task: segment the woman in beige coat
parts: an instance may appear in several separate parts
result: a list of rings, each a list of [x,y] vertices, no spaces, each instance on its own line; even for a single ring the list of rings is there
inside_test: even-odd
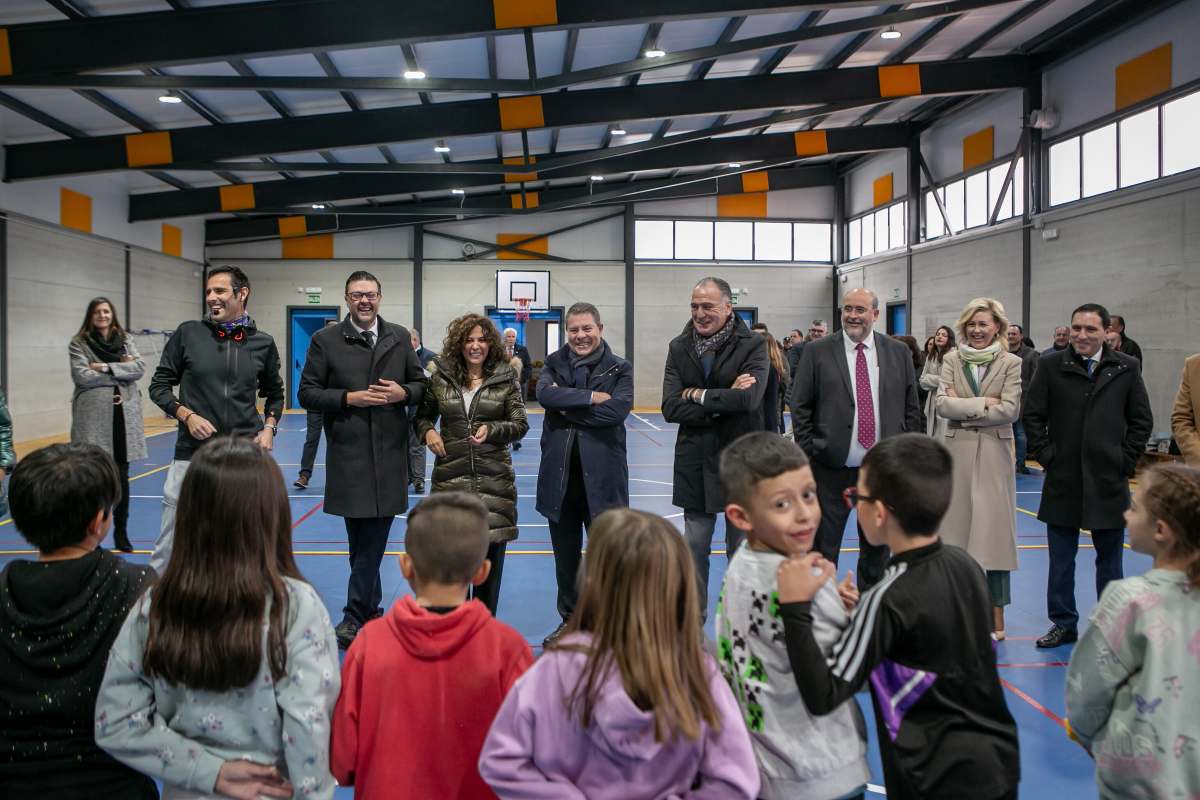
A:
[[[956,325],[961,342],[943,358],[936,404],[937,414],[948,422],[942,441],[953,457],[953,492],[950,506],[939,531],[944,542],[967,550],[986,572],[993,605],[994,638],[1004,639],[1004,606],[1010,603],[1010,572],[1017,568],[1013,422],[1018,418],[1021,398],[1021,358],[1006,351],[1005,339],[1008,323],[1003,306],[991,298],[978,298],[968,303]]]

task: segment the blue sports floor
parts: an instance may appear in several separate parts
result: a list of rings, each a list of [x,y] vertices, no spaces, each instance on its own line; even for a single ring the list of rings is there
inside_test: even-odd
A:
[[[1070,647],[1039,652],[1033,641],[1046,631],[1045,589],[1047,562],[1044,526],[1035,519],[1041,484],[1039,472],[1017,478],[1019,568],[1012,580],[1013,605],[1007,610],[1007,641],[1000,644],[997,653],[1010,708],[1020,728],[1023,798],[1095,798],[1091,758],[1065,736],[1063,725],[1065,673]],[[499,612],[500,618],[523,633],[537,652],[542,638],[556,626],[554,569],[546,521],[534,510],[541,416],[531,413],[531,430],[514,459],[518,479],[520,538],[508,547]],[[292,488],[305,435],[305,415],[288,414],[281,425],[274,450],[289,487],[294,525],[294,544],[300,568],[324,598],[334,623],[340,619],[348,573],[346,542],[342,519],[322,513],[324,441],[310,487],[303,491]],[[659,414],[633,414],[627,421],[631,506],[665,515],[682,528],[682,512],[671,504],[672,461],[675,426],[665,423]],[[146,561],[158,530],[162,488],[173,449],[174,431],[149,438],[149,459],[132,465],[130,536],[137,550],[132,560]],[[389,551],[383,567],[385,604],[408,591],[395,557],[403,548],[405,523],[399,518],[393,528]],[[1081,616],[1088,615],[1095,602],[1093,553],[1085,539],[1079,554],[1076,590]],[[32,556],[28,547],[7,519],[0,521],[0,565],[13,558]],[[725,566],[723,521],[718,522],[711,575],[710,602],[715,605]],[[840,565],[841,572],[855,567],[857,541],[852,518]],[[876,744],[871,741],[872,785],[868,797],[884,797]],[[1149,568],[1150,559],[1126,550],[1126,574],[1138,574]],[[869,720],[873,712],[866,694],[859,695]],[[341,789],[338,798],[350,798],[350,789]],[[426,469],[433,470],[431,454]]]

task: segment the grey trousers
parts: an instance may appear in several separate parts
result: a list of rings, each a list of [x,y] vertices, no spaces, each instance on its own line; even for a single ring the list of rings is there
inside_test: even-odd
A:
[[[190,465],[190,461],[173,460],[171,464],[163,487],[163,504],[160,531],[148,563],[159,576],[163,576],[172,551],[176,517],[176,508],[183,479]]]
[[[716,513],[684,510],[684,536],[693,558],[697,573],[701,618],[706,621],[708,606],[709,560],[716,521]],[[744,538],[741,531],[726,521],[727,558],[731,558]]]
[[[426,456],[427,444],[418,436],[415,425],[410,425],[408,444],[408,472],[410,484],[423,486],[425,484]]]

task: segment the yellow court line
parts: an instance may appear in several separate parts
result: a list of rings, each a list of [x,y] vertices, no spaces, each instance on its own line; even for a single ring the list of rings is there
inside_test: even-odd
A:
[[[167,464],[130,478],[131,482],[157,473],[168,469],[172,464]]]

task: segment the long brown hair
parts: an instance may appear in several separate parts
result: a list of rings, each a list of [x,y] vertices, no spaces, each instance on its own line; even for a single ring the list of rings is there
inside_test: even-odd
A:
[[[1155,466],[1141,474],[1141,480],[1145,482],[1144,497],[1146,507],[1151,517],[1165,522],[1174,534],[1174,542],[1169,557],[1183,563],[1188,580],[1194,588],[1200,588],[1200,470],[1177,464]]]
[[[776,372],[781,381],[785,373],[786,363],[783,356],[782,351],[778,343],[770,333],[766,331],[760,331],[766,342],[767,352],[771,366]]]
[[[111,342],[116,337],[120,337],[117,341],[123,340],[126,334],[120,323],[115,305],[107,297],[99,296],[89,302],[81,327],[76,336],[81,339],[87,339],[95,329],[92,319],[93,312],[102,304],[107,304],[112,312],[112,322],[108,338]]]
[[[143,671],[173,684],[199,690],[224,691],[245,687],[254,681],[263,663],[263,625],[270,600],[266,656],[273,679],[280,680],[287,672],[286,628],[288,597],[283,577],[302,579],[292,554],[290,508],[280,469],[270,455],[246,437],[219,436],[197,450],[184,479],[179,498],[172,559],[152,592],[148,636],[143,659]]]
[[[477,326],[481,328],[489,349],[483,365],[483,373],[485,377],[491,375],[499,364],[508,362],[504,344],[492,320],[480,314],[468,313],[454,320],[449,324],[441,353],[438,358],[439,370],[448,376],[461,387],[467,384],[467,365],[462,352],[470,332]]]
[[[606,511],[595,520],[589,535],[579,600],[568,630],[590,633],[591,644],[566,643],[549,648],[588,653],[582,676],[566,701],[584,728],[590,727],[598,698],[615,664],[626,692],[638,708],[654,713],[656,740],[662,742],[680,735],[695,742],[700,736],[702,723],[718,729],[720,721],[707,683],[710,670],[703,657],[696,572],[684,541],[672,524],[652,513],[623,508]]]
[[[956,348],[956,339],[955,334],[952,328],[945,325],[941,325],[935,330],[935,334],[930,340],[926,354],[927,358],[931,357],[938,361],[943,360],[947,352]],[[935,342],[937,332],[943,330],[947,333],[947,344],[941,347],[937,346]]]

